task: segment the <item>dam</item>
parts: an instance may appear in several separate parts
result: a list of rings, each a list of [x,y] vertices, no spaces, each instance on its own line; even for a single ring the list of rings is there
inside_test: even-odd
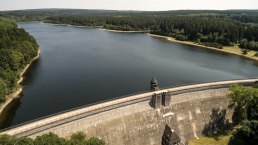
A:
[[[72,134],[80,131],[85,133],[87,137],[94,136],[104,140],[109,145],[139,145],[143,144],[148,145],[160,145],[162,140],[162,135],[167,124],[168,124],[179,137],[182,143],[186,143],[191,138],[197,138],[202,135],[205,130],[210,123],[214,123],[214,115],[222,115],[223,121],[230,122],[234,111],[228,107],[230,100],[228,96],[229,92],[229,86],[233,84],[240,84],[246,86],[251,86],[257,83],[258,79],[243,79],[241,80],[233,80],[216,82],[212,82],[161,89],[158,88],[156,80],[151,80],[151,91],[127,96],[101,102],[77,108],[35,120],[9,128],[2,130],[0,134],[5,134],[14,135],[18,137],[30,137],[34,138],[39,135],[45,134],[51,132],[63,137],[68,137]]]

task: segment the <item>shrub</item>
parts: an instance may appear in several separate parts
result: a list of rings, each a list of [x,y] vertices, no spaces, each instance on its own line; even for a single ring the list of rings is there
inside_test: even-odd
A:
[[[258,122],[257,120],[253,120],[251,121],[244,121],[241,125],[243,126],[235,131],[237,132],[232,133],[234,134],[233,135],[230,140],[229,145],[254,145],[258,143]]]
[[[248,51],[247,49],[242,49],[242,54],[245,55],[249,52]]]
[[[183,34],[179,34],[175,36],[176,40],[184,41],[187,40],[186,36],[182,35]]]
[[[34,140],[30,138],[25,137],[23,138],[16,138],[15,136],[5,135],[0,135],[0,145],[41,145],[105,145],[105,142],[102,140],[95,137],[92,137],[88,139],[87,140],[85,134],[81,132],[79,132],[74,134],[71,137],[71,139],[68,139],[62,138],[56,135],[57,134],[50,133],[39,136],[37,136]]]

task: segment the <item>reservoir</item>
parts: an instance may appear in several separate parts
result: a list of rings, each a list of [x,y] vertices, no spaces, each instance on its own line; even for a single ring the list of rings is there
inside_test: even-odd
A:
[[[33,36],[35,37],[40,46],[41,52],[40,59],[34,62],[26,74],[23,83],[24,89],[20,99],[13,106],[6,121],[2,126],[3,128],[15,125],[41,117],[85,105],[134,93],[145,91],[149,90],[149,82],[155,76],[159,82],[159,87],[166,87],[204,82],[258,77],[258,63],[235,55],[227,54],[211,50],[176,43],[153,37],[143,33],[123,33],[109,32],[94,28],[64,26],[60,26],[40,23],[20,23],[19,27],[23,28]]]

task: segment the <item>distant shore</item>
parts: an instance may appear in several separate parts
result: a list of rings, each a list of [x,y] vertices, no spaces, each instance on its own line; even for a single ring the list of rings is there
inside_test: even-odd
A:
[[[150,36],[160,38],[165,39],[169,41],[186,45],[188,45],[203,48],[209,49],[221,52],[228,53],[240,56],[241,57],[253,60],[258,61],[258,57],[253,56],[257,53],[254,51],[249,51],[248,54],[244,55],[242,53],[241,48],[240,48],[237,46],[224,46],[223,49],[221,49],[213,47],[202,45],[196,43],[191,41],[184,41],[176,40],[175,38],[161,35],[151,34],[145,31],[123,31],[119,30],[105,29],[101,28],[100,30],[102,30],[110,32],[130,33],[146,33]]]
[[[160,38],[165,39],[169,41],[186,45],[195,46],[200,48],[204,48],[213,50],[225,53],[228,53],[240,56],[241,57],[256,61],[258,61],[258,57],[254,56],[257,53],[254,51],[249,51],[248,54],[244,55],[242,53],[241,48],[240,48],[237,46],[224,46],[223,49],[220,49],[213,47],[202,45],[196,43],[191,41],[181,41],[174,39],[176,38],[161,35],[151,34],[147,31],[124,31],[120,30],[106,29],[102,27],[104,26],[81,26],[66,24],[57,24],[41,22],[42,23],[53,25],[69,26],[76,27],[85,27],[94,28],[98,28],[101,30],[109,32],[127,33],[146,33],[150,36]]]
[[[211,47],[203,45],[198,44],[191,41],[181,41],[174,39],[176,38],[166,36],[158,35],[147,33],[148,35],[159,38],[165,39],[172,42],[188,45],[192,46],[196,46],[197,47],[209,49],[222,52],[227,53],[233,54],[249,59],[253,60],[258,61],[258,57],[256,57],[254,56],[256,52],[254,51],[249,51],[248,54],[244,55],[242,53],[241,49],[237,46],[224,46],[223,49],[219,49],[214,47]]]
[[[4,109],[14,100],[18,98],[20,93],[21,93],[23,89],[24,88],[20,87],[18,88],[13,92],[11,94],[7,95],[6,99],[4,103],[0,104],[0,115],[1,115]],[[38,49],[37,56],[34,57],[29,64],[28,63],[20,73],[19,75],[20,77],[18,81],[17,80],[17,84],[19,84],[23,81],[24,77],[23,76],[27,71],[31,65],[35,60],[39,58],[40,54],[40,49]]]
[[[41,21],[40,23],[52,25],[57,26],[65,26],[72,27],[85,28],[102,28],[102,26],[88,26],[78,25],[64,24],[59,24],[51,23],[43,22]]]
[[[125,33],[146,33],[146,31],[126,31],[118,30],[114,30],[110,29],[100,28],[100,30],[111,32]]]

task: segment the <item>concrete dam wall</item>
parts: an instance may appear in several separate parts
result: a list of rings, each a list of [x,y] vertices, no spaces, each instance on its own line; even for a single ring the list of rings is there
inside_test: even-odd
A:
[[[182,143],[186,142],[190,138],[197,138],[202,135],[209,123],[213,122],[213,114],[223,114],[224,120],[230,122],[234,111],[228,108],[229,100],[227,96],[229,92],[229,86],[232,84],[240,84],[248,86],[252,85],[258,81],[258,79],[248,79],[246,80],[237,80],[217,82],[207,83],[177,87],[153,91],[112,100],[88,106],[83,107],[44,118],[10,128],[1,132],[3,134],[15,135],[19,137],[27,136],[32,138],[47,133],[52,132],[62,137],[68,137],[72,134],[82,130],[88,137],[95,136],[104,140],[109,145],[160,145],[162,137],[166,124],[170,126],[180,138]]]

